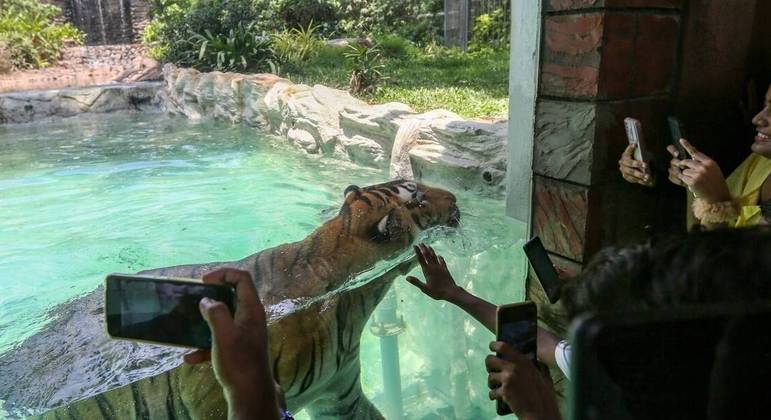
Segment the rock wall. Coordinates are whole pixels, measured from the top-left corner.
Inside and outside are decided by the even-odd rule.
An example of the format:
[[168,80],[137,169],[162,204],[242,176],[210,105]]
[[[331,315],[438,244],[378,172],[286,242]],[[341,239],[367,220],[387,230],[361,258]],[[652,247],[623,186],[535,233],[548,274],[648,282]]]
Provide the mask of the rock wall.
[[468,121],[449,111],[437,110],[420,114],[400,102],[369,106],[346,92],[318,85],[312,86],[298,84],[271,74],[247,75],[215,72],[207,73],[165,65],[164,70],[166,89],[159,94],[168,112],[196,120],[210,118],[248,124],[282,136],[309,154],[334,156],[372,167],[388,168],[391,177],[441,180],[456,187],[484,191],[501,190],[506,167],[507,122]]
[[25,92],[0,94],[0,124],[15,123],[26,123],[48,118],[68,117],[84,113],[101,113],[119,111],[149,111],[159,109],[154,100],[163,83],[157,82],[142,82],[133,84],[105,86],[99,86],[87,88],[54,90],[35,92]]

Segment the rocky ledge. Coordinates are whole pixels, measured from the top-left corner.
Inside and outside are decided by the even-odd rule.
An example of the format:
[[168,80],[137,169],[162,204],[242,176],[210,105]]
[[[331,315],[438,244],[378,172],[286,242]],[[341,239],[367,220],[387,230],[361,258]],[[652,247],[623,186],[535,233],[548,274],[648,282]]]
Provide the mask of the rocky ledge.
[[144,111],[159,109],[155,100],[159,90],[164,86],[161,82],[139,82],[130,84],[97,86],[85,88],[81,88],[0,94],[0,124],[13,123],[25,123],[50,118],[67,117],[85,113],[98,113],[133,110]]
[[248,75],[216,72],[204,73],[167,64],[164,68],[166,88],[159,93],[162,103],[170,113],[197,120],[211,118],[249,124],[285,138],[309,154],[331,155],[365,165],[389,169],[391,178],[437,179],[468,189],[487,190],[501,188],[506,166],[507,122],[468,121],[449,111],[437,110],[420,114],[401,103],[370,105],[353,97],[346,92],[319,85],[311,86],[298,84],[271,74]]

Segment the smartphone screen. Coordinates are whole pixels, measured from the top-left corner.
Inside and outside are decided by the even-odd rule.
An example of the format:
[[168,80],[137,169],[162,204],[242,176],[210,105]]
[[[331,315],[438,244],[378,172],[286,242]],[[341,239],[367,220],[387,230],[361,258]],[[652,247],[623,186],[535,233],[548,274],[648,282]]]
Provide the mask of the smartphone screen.
[[641,124],[639,120],[632,118],[624,118],[624,124],[629,144],[636,144],[637,146],[634,151],[634,159],[641,162],[645,160],[644,144]]
[[526,243],[523,247],[525,253],[537,277],[549,300],[553,304],[558,300],[560,295],[560,285],[559,276],[550,259],[545,248],[542,243],[539,237],[536,236]]
[[208,325],[200,314],[199,305],[201,298],[208,297],[225,303],[234,314],[234,292],[231,287],[163,278],[112,274],[106,278],[105,299],[105,314],[108,333],[112,337],[132,340],[145,341],[195,348],[211,349],[211,333]]
[[[535,363],[537,358],[537,310],[536,306],[533,302],[527,301],[520,303],[500,306],[497,310],[496,336],[498,341],[502,341],[512,345],[530,360]],[[498,415],[504,415],[512,412],[504,401],[496,400],[496,407]],[[497,354],[498,357],[506,359],[503,355]]]
[[685,128],[682,122],[677,118],[673,116],[669,116],[668,120],[670,131],[672,144],[677,148],[678,152],[678,159],[683,160],[688,159],[690,156],[680,142],[680,139],[686,138]]

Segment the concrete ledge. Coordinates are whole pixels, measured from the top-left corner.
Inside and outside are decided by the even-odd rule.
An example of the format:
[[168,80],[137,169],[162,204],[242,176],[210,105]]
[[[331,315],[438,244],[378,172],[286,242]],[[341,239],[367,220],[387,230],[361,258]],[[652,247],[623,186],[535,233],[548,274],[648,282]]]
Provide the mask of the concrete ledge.
[[91,87],[41,91],[8,93],[0,94],[0,124],[21,123],[27,123],[51,118],[68,117],[86,113],[104,113],[118,111],[151,111],[160,110],[156,95],[163,87],[163,82],[139,82],[130,84],[95,86]]

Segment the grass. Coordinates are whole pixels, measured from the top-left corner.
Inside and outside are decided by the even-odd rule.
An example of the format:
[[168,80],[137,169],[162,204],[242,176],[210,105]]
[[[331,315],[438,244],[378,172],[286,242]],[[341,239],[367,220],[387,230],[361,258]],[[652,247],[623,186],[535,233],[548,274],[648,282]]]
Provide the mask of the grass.
[[[508,108],[508,78],[509,52],[505,50],[487,50],[471,53],[466,53],[433,45],[423,48],[416,47],[406,42],[392,39],[381,41],[385,78],[374,93],[361,94],[360,98],[371,103],[382,103],[396,101],[408,104],[418,113],[440,108],[449,110],[467,118],[507,118]],[[350,73],[343,55],[346,50],[324,47],[317,56],[300,67],[283,69],[281,74],[297,83],[320,84],[347,90]]]

